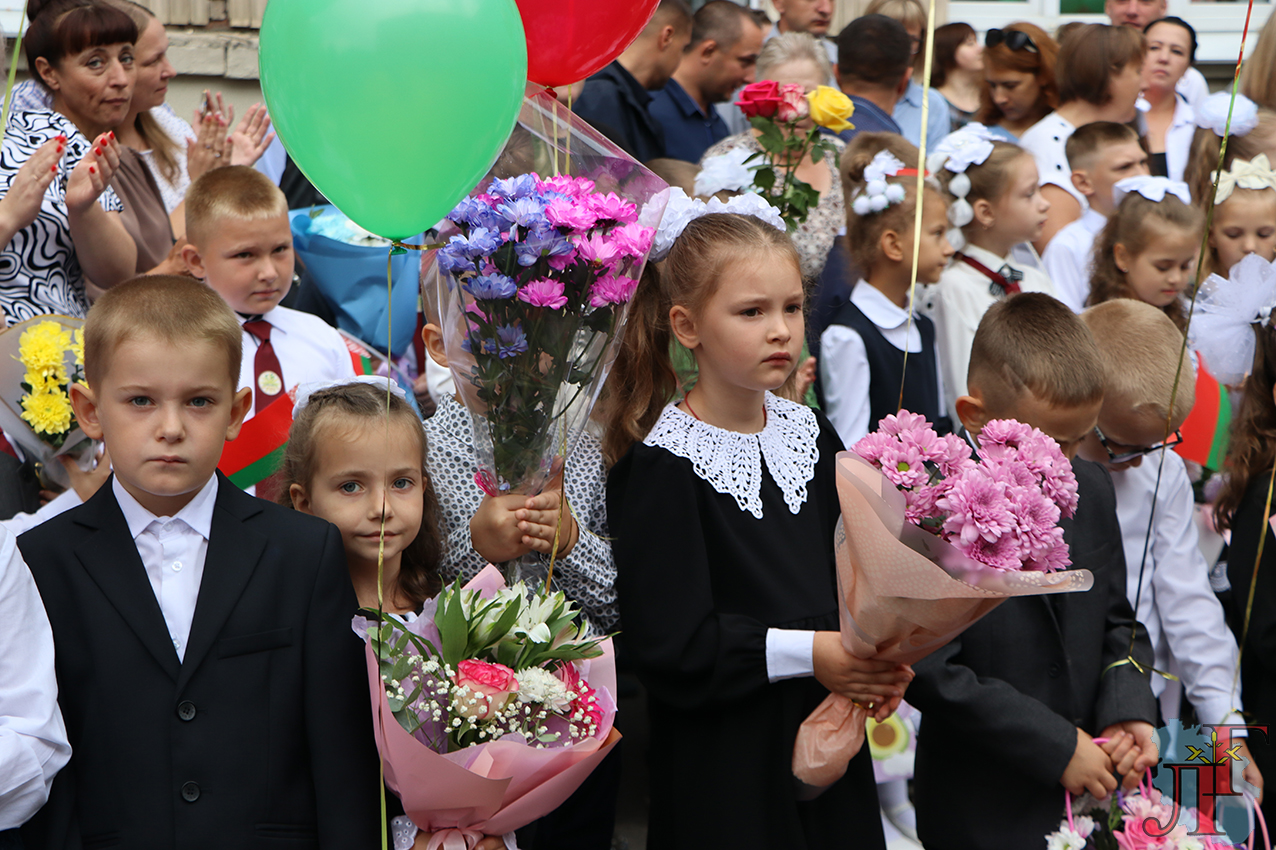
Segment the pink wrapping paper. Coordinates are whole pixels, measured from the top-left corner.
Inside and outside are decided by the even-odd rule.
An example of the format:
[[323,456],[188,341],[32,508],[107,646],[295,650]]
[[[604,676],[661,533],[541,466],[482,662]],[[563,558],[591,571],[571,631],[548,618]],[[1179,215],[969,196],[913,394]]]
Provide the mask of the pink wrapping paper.
[[[406,814],[423,831],[441,833],[430,846],[448,850],[470,848],[485,835],[504,835],[554,810],[566,800],[619,741],[621,735],[614,727],[616,680],[614,650],[610,638],[599,644],[604,654],[584,662],[584,677],[598,692],[604,713],[595,738],[560,747],[539,749],[520,741],[502,740],[476,745],[450,753],[436,753],[404,729],[389,709],[375,654],[370,644],[365,647],[371,697],[375,708],[373,722],[376,742],[384,764],[386,782],[402,802]],[[491,592],[503,585],[499,572],[490,566],[465,587]]]
[[[837,456],[837,485],[842,515],[835,538],[842,644],[849,653],[859,658],[911,664],[940,648],[1006,599],[1015,596],[1087,591],[1093,586],[1093,575],[1085,569],[1049,573],[1000,571],[972,561],[946,542],[904,520],[905,498],[876,468],[849,451]],[[801,725],[794,747],[793,772],[806,785],[824,787],[839,779],[863,743],[865,712],[843,697],[832,693]]]

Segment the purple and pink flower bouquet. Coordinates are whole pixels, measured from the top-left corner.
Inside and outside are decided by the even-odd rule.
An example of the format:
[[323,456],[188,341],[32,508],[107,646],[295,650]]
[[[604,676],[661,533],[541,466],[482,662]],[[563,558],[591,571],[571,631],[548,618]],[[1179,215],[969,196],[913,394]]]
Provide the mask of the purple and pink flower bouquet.
[[[1069,797],[1067,816],[1059,823],[1059,828],[1045,837],[1046,850],[1231,850],[1236,846],[1225,835],[1193,834],[1200,822],[1201,813],[1191,806],[1175,806],[1147,781],[1147,777],[1139,788],[1128,792],[1120,788],[1105,800],[1097,800],[1087,794],[1073,800]],[[1176,818],[1173,829],[1164,830]]]
[[[1070,563],[1059,520],[1077,510],[1077,485],[1069,462],[1051,438],[1019,422],[1000,420],[986,424],[974,459],[969,445],[954,435],[939,437],[922,416],[903,411],[882,420],[880,428],[837,457],[837,485],[842,513],[835,539],[843,648],[859,658],[910,664],[939,649],[1006,599],[1016,596],[1089,590],[1094,578],[1088,570],[1063,570]],[[793,760],[794,775],[805,784],[820,789],[839,779],[863,742],[865,710],[834,693],[819,706],[799,729]]]
[[612,640],[587,638],[575,607],[559,592],[532,592],[521,583],[507,588],[498,570],[489,566],[463,588],[458,581],[426,603],[420,616],[412,621],[386,614],[379,624],[357,616],[354,626],[365,638],[375,737],[384,762],[386,782],[402,802],[406,814],[418,828],[435,833],[438,846],[472,846],[474,836],[506,834],[558,808],[621,738],[614,728],[616,677]]
[[541,92],[526,98],[519,122],[490,175],[448,215],[447,243],[437,251],[439,310],[448,358],[460,395],[472,415],[481,486],[490,494],[539,492],[550,477],[555,457],[567,457],[602,387],[669,194],[667,185],[567,110],[559,108],[551,95]]

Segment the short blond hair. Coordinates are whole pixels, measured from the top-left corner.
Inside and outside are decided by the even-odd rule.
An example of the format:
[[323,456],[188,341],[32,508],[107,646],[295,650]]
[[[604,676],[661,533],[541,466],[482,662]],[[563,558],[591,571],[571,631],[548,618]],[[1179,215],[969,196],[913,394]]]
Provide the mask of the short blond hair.
[[229,218],[244,221],[257,221],[289,214],[285,194],[267,177],[249,166],[228,166],[210,170],[195,181],[188,190],[186,197],[186,217],[187,239],[202,252],[208,238],[216,232],[218,223]]
[[1104,371],[1097,346],[1086,326],[1069,308],[1050,296],[1040,293],[1020,293],[997,302],[985,313],[978,326],[972,345],[967,381],[971,393],[978,392],[988,409],[998,415],[1014,406],[1026,390],[1054,408],[1075,408],[1098,403],[1104,398],[1105,380]]
[[[1087,309],[1081,316],[1096,341],[1104,368],[1106,396],[1126,408],[1139,412],[1148,411],[1161,420],[1168,419],[1172,430],[1182,425],[1194,405],[1195,384],[1192,366],[1187,360],[1183,333],[1163,311],[1147,303],[1131,299],[1115,299]],[[1173,395],[1173,411],[1168,407]],[[1177,377],[1177,391],[1173,388]]]
[[242,330],[233,312],[217,293],[199,281],[183,276],[153,275],[137,277],[109,289],[93,305],[84,324],[84,354],[86,382],[94,388],[108,368],[111,356],[118,347],[128,341],[145,336],[157,337],[171,343],[208,342],[226,353],[227,372],[232,388],[238,387],[242,355]]

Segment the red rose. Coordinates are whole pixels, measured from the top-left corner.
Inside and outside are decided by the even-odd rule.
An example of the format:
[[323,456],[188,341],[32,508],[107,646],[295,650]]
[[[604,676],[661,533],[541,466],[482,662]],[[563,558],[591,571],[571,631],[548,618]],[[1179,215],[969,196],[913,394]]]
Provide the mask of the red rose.
[[[470,659],[459,662],[454,680],[455,685],[469,689],[470,698],[462,700],[456,708],[458,714],[477,720],[485,720],[505,706],[512,694],[518,692],[518,684],[513,670],[503,665]],[[474,704],[469,704],[469,699],[474,699]]]
[[774,116],[783,101],[778,82],[771,80],[765,80],[756,82],[747,86],[741,91],[739,99],[735,103],[741,110],[746,117],[760,116],[768,118]]

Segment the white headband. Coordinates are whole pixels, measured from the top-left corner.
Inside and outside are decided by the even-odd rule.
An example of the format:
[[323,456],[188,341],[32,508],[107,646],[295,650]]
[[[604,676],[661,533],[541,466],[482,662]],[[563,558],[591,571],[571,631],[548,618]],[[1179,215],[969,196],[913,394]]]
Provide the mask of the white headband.
[[1250,161],[1235,159],[1230,170],[1224,170],[1220,176],[1218,172],[1212,172],[1211,179],[1218,179],[1218,187],[1215,200],[1217,205],[1227,200],[1236,188],[1256,190],[1267,188],[1276,190],[1276,174],[1271,167],[1266,153],[1260,153]]
[[1175,196],[1188,205],[1192,204],[1190,191],[1186,183],[1175,181],[1165,177],[1143,175],[1120,180],[1113,187],[1114,204],[1119,205],[1124,197],[1130,193],[1136,193],[1150,201],[1157,203],[1162,202],[1167,194]]
[[344,379],[304,383],[297,386],[293,409],[294,418],[308,403],[311,396],[318,392],[340,386],[351,384],[366,384],[385,391],[388,387],[388,391],[406,402],[406,392],[393,380],[383,376],[373,375],[364,375]]
[[935,172],[942,166],[955,175],[948,183],[948,191],[955,199],[948,209],[948,218],[953,227],[961,228],[973,221],[973,209],[967,198],[972,185],[966,171],[969,166],[983,164],[993,152],[995,138],[982,124],[972,123],[946,136],[928,158],[928,167]]
[[1233,386],[1240,383],[1251,370],[1255,351],[1255,338],[1249,327],[1256,323],[1269,324],[1276,301],[1276,266],[1256,254],[1248,254],[1231,269],[1227,279],[1213,273],[1202,284],[1196,300],[1195,314],[1190,328],[1190,344],[1202,359],[1210,374],[1225,385]]
[[669,199],[653,241],[653,246],[649,259],[653,261],[663,260],[668,254],[674,243],[691,221],[708,214],[723,213],[754,216],[786,233],[787,228],[777,209],[756,193],[749,192],[733,197],[725,203],[714,197],[707,203],[698,199],[688,197],[683,189],[671,186]]
[[882,149],[876,154],[871,162],[864,170],[865,185],[852,200],[852,210],[861,217],[885,210],[889,205],[903,201],[906,196],[904,185],[887,183],[885,178],[898,175],[906,166],[888,150]]
[[1198,126],[1212,131],[1221,138],[1227,125],[1229,108],[1232,114],[1230,132],[1234,136],[1244,136],[1254,129],[1258,122],[1257,105],[1246,96],[1237,93],[1234,110],[1231,108],[1231,92],[1223,91],[1208,95],[1195,110],[1195,121]]

